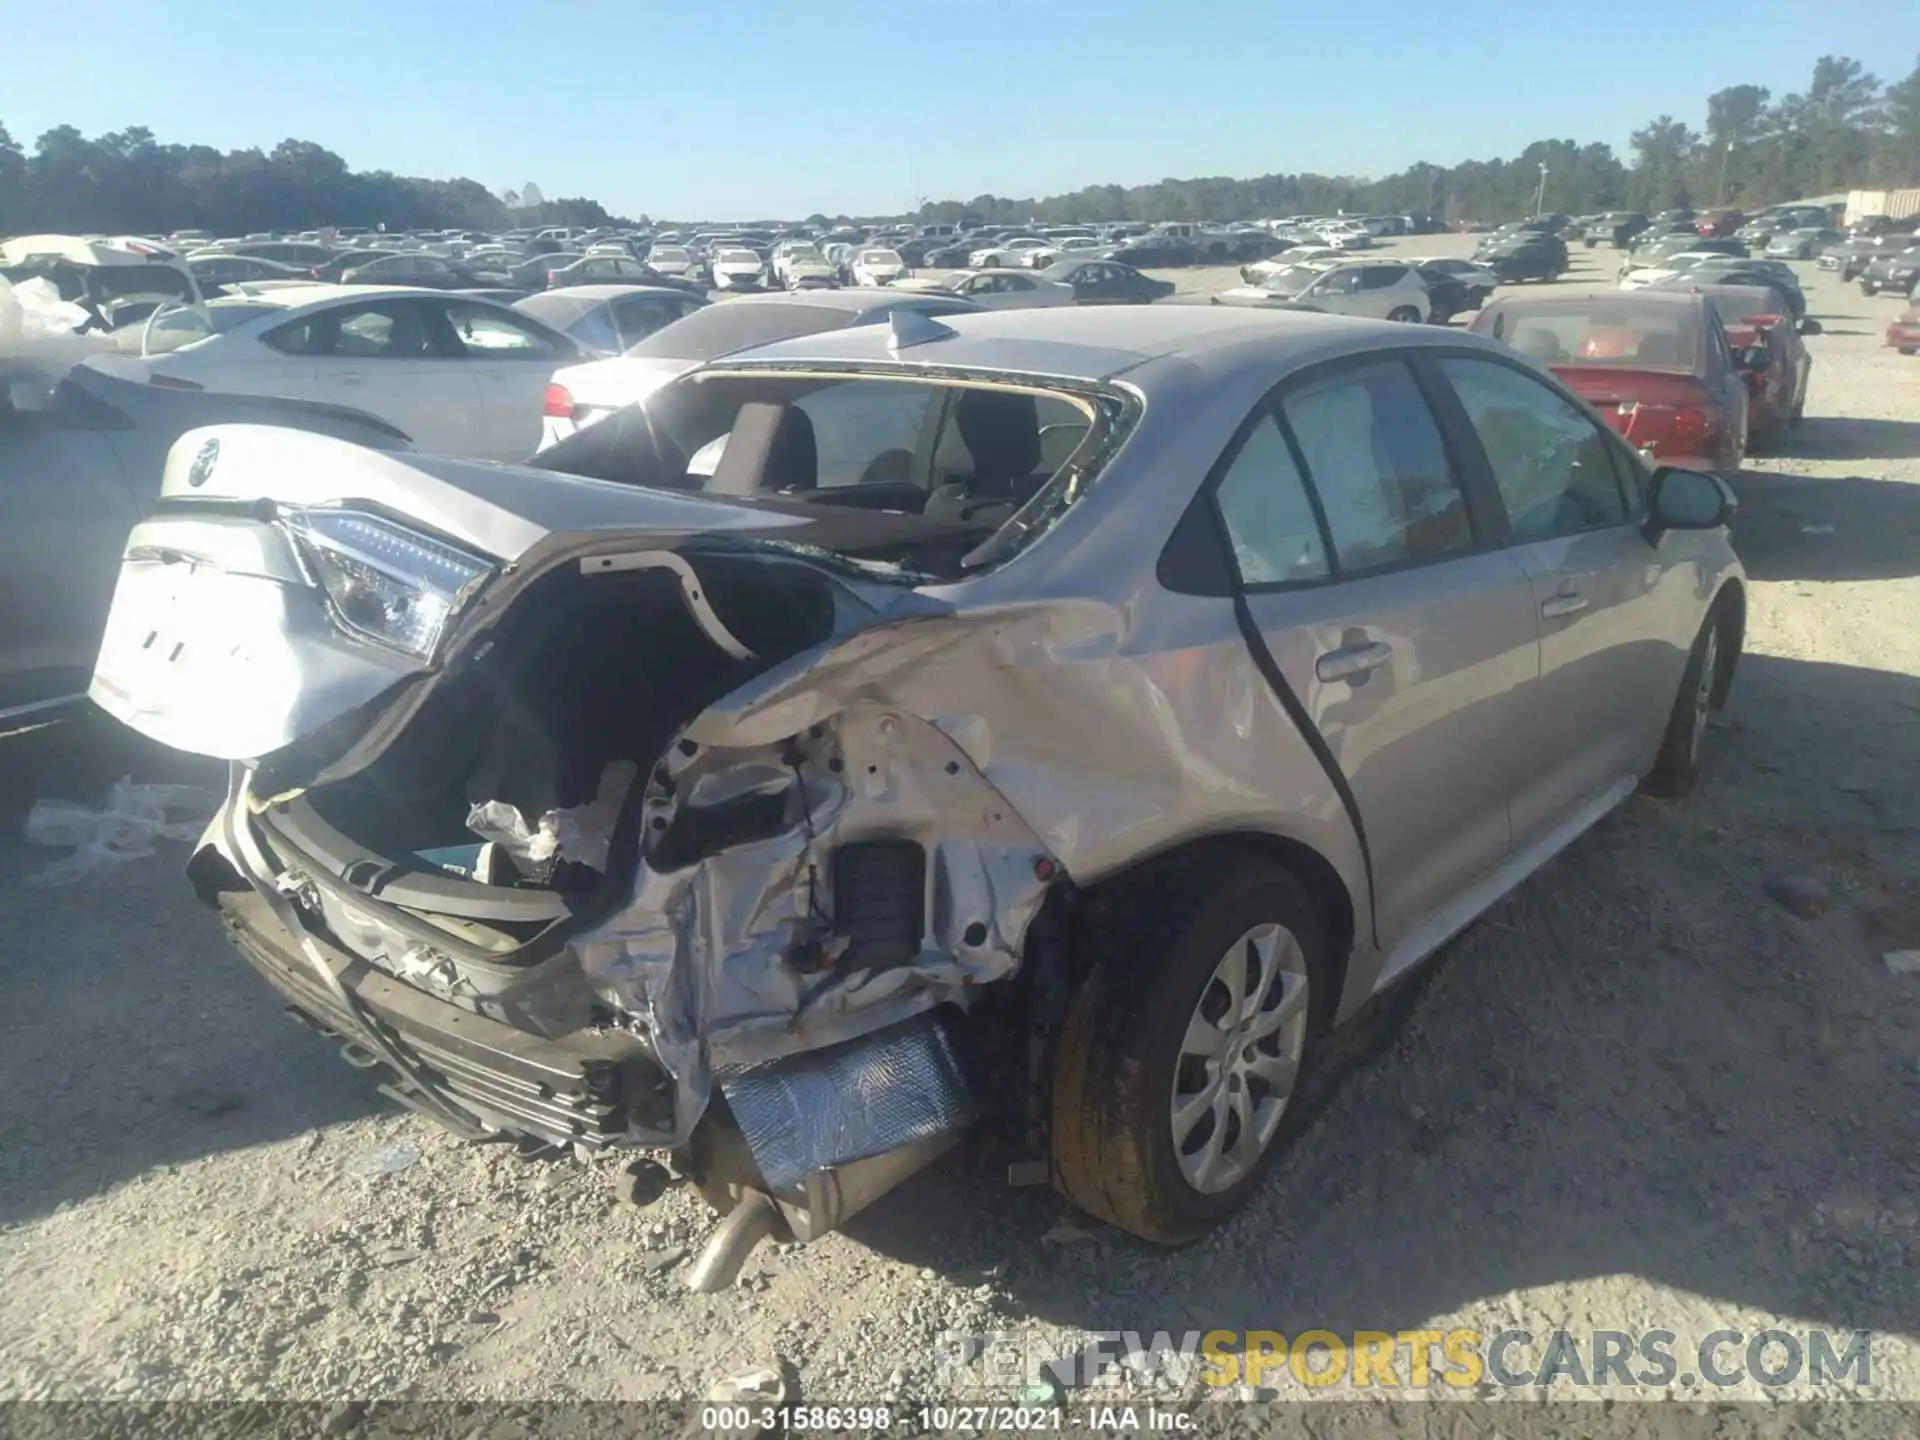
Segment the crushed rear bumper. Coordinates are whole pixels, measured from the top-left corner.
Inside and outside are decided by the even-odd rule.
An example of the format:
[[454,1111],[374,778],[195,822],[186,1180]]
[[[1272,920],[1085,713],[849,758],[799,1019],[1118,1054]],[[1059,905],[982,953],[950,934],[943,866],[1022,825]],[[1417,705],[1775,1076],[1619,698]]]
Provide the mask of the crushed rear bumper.
[[[537,1036],[428,995],[309,933],[293,936],[264,897],[250,890],[222,890],[214,900],[228,934],[245,959],[282,995],[294,1016],[338,1042],[351,1064],[388,1072],[382,1091],[460,1134],[534,1139],[553,1144],[602,1148],[673,1130],[673,1085],[642,1038],[597,1028],[554,1039]],[[317,975],[311,955],[317,955],[336,979],[348,1006]],[[382,1052],[398,1053],[406,1069],[395,1068]]]

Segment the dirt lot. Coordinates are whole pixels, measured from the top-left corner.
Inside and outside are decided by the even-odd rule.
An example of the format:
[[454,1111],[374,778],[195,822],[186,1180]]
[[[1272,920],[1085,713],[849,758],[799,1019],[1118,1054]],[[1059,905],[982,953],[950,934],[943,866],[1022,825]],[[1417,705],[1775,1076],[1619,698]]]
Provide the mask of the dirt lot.
[[[1013,1191],[947,1163],[815,1247],[757,1253],[740,1287],[713,1297],[689,1295],[678,1272],[710,1226],[697,1202],[677,1191],[646,1212],[615,1204],[608,1167],[523,1163],[499,1147],[467,1147],[394,1110],[321,1042],[290,1025],[186,892],[175,847],[86,888],[34,889],[28,878],[51,857],[17,839],[34,797],[97,798],[115,776],[171,780],[206,772],[91,722],[0,741],[0,1280],[0,1398],[421,1396],[490,1399],[702,1396],[717,1378],[776,1363],[814,1400],[931,1392],[932,1335],[945,1329],[1030,1328],[1062,1346],[1074,1330],[1551,1328],[1873,1330],[1873,1394],[1920,1400],[1920,977],[1891,974],[1882,953],[1920,946],[1920,366],[1881,347],[1880,332],[1896,306],[1809,272],[1816,363],[1807,418],[1790,451],[1744,474],[1736,541],[1755,582],[1746,657],[1701,790],[1683,804],[1634,800],[1471,930],[1432,974],[1348,1039],[1315,1119],[1247,1212],[1204,1244],[1169,1254],[1103,1231],[1050,1235],[1071,1214],[1047,1192]],[[1798,919],[1762,888],[1779,876],[1817,880],[1831,899],[1819,919]],[[354,1163],[384,1145],[419,1159],[396,1174],[358,1175]],[[1566,283],[1610,279],[1616,256],[1600,249]],[[1220,271],[1177,275],[1190,293],[1233,283]],[[1652,1393],[1721,1395],[1676,1384]]]

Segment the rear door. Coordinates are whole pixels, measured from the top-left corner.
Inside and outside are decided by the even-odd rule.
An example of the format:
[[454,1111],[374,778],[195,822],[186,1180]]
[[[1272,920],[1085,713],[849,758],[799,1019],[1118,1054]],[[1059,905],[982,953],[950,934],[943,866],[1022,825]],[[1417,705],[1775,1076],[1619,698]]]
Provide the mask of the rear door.
[[1519,366],[1477,356],[1442,356],[1431,362],[1447,390],[1457,398],[1471,436],[1462,443],[1481,452],[1510,522],[1512,554],[1529,577],[1541,649],[1537,726],[1508,751],[1516,786],[1513,813],[1516,846],[1524,846],[1607,790],[1637,781],[1658,745],[1701,606],[1678,546],[1659,547],[1645,538],[1639,468],[1586,410]]
[[279,334],[280,344],[307,345],[321,399],[377,415],[404,430],[421,451],[461,455],[485,454],[475,443],[484,431],[478,386],[462,356],[456,352],[436,299],[396,296],[333,308],[311,315]]
[[506,309],[451,299],[444,307],[451,330],[479,390],[482,442],[465,452],[499,460],[521,460],[532,454],[541,443],[543,398],[554,370],[576,358],[539,330]]
[[1251,618],[1282,680],[1297,698],[1349,790],[1371,861],[1378,941],[1391,948],[1505,859],[1509,851],[1510,751],[1531,722],[1539,655],[1532,589],[1515,558],[1497,547],[1497,501],[1472,497],[1408,363],[1394,355],[1312,369],[1283,387],[1274,406],[1251,425],[1216,495],[1242,574]]

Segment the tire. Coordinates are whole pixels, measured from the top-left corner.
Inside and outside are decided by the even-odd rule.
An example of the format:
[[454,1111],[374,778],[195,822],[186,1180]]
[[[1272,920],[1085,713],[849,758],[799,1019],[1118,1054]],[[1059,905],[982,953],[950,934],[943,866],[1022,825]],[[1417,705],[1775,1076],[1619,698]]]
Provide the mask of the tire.
[[1420,317],[1417,307],[1407,306],[1401,306],[1390,310],[1386,317],[1387,321],[1402,323],[1419,323]]
[[[1322,916],[1301,883],[1279,867],[1247,858],[1207,873],[1196,863],[1147,887],[1099,939],[1106,952],[1075,995],[1054,1065],[1052,1144],[1057,1186],[1078,1207],[1143,1239],[1168,1245],[1192,1241],[1246,1203],[1301,1119],[1298,1095],[1312,1069],[1333,999]],[[1221,976],[1229,960],[1253,953],[1263,932],[1272,938],[1275,969],[1262,1003],[1244,1002],[1242,1025],[1287,1012],[1276,1032],[1241,1049],[1236,1028],[1224,1048],[1245,1057],[1264,1045],[1298,1057],[1286,1098],[1265,1090],[1265,1080],[1182,1051],[1201,1019],[1232,1019],[1231,994]],[[1205,1100],[1178,1143],[1174,1107],[1176,1094],[1219,1096],[1226,1109]],[[1263,1148],[1235,1156],[1249,1116],[1271,1127]],[[1206,1188],[1196,1185],[1189,1171],[1215,1166]],[[1277,1113],[1260,1108],[1278,1099]]]
[[1898,353],[1904,356],[1911,356],[1916,354],[1920,354],[1920,347],[1908,346],[1897,347]]
[[1869,297],[1876,295],[1879,287],[1872,282],[1863,279],[1860,284],[1862,294]]
[[1708,714],[1715,705],[1719,675],[1731,661],[1720,652],[1724,639],[1723,607],[1718,601],[1706,617],[1691,650],[1655,763],[1642,785],[1644,792],[1663,798],[1680,798],[1691,792],[1698,780]]

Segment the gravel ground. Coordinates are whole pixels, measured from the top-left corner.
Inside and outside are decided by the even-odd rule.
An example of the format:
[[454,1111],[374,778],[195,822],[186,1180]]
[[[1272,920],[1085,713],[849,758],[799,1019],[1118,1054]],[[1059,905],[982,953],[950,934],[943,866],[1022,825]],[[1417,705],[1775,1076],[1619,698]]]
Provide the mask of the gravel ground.
[[[952,1158],[814,1247],[760,1250],[735,1290],[690,1295],[679,1272],[712,1226],[699,1202],[678,1189],[645,1211],[615,1202],[611,1164],[525,1163],[499,1147],[468,1147],[387,1105],[319,1040],[291,1026],[186,892],[175,846],[85,887],[35,888],[29,878],[52,857],[16,838],[35,797],[98,798],[113,779],[213,779],[203,765],[151,749],[100,720],[0,740],[0,1048],[0,1398],[442,1397],[478,1401],[702,1397],[718,1378],[776,1365],[808,1400],[933,1393],[932,1338],[940,1330],[1021,1329],[1064,1349],[1080,1330],[1574,1328],[1873,1330],[1872,1394],[1920,1401],[1920,975],[1891,974],[1882,953],[1920,947],[1920,364],[1882,348],[1879,333],[1896,306],[1808,272],[1818,336],[1808,417],[1791,451],[1743,474],[1736,541],[1754,579],[1747,655],[1702,788],[1683,804],[1634,800],[1470,930],[1435,969],[1345,1038],[1310,1125],[1248,1210],[1203,1244],[1162,1253],[1077,1219],[1047,1191],[1008,1191]],[[1767,894],[1783,878],[1817,885],[1825,913],[1803,920]],[[1610,279],[1616,256],[1602,248],[1563,284]],[[1175,274],[1186,293],[1223,288],[1230,273]],[[394,1173],[363,1175],[370,1155],[416,1160]],[[1649,1395],[1743,1396],[1675,1383]],[[1427,253],[1465,246],[1441,236],[1401,244]],[[1134,1390],[1167,1394],[1173,1381],[1139,1375]]]

